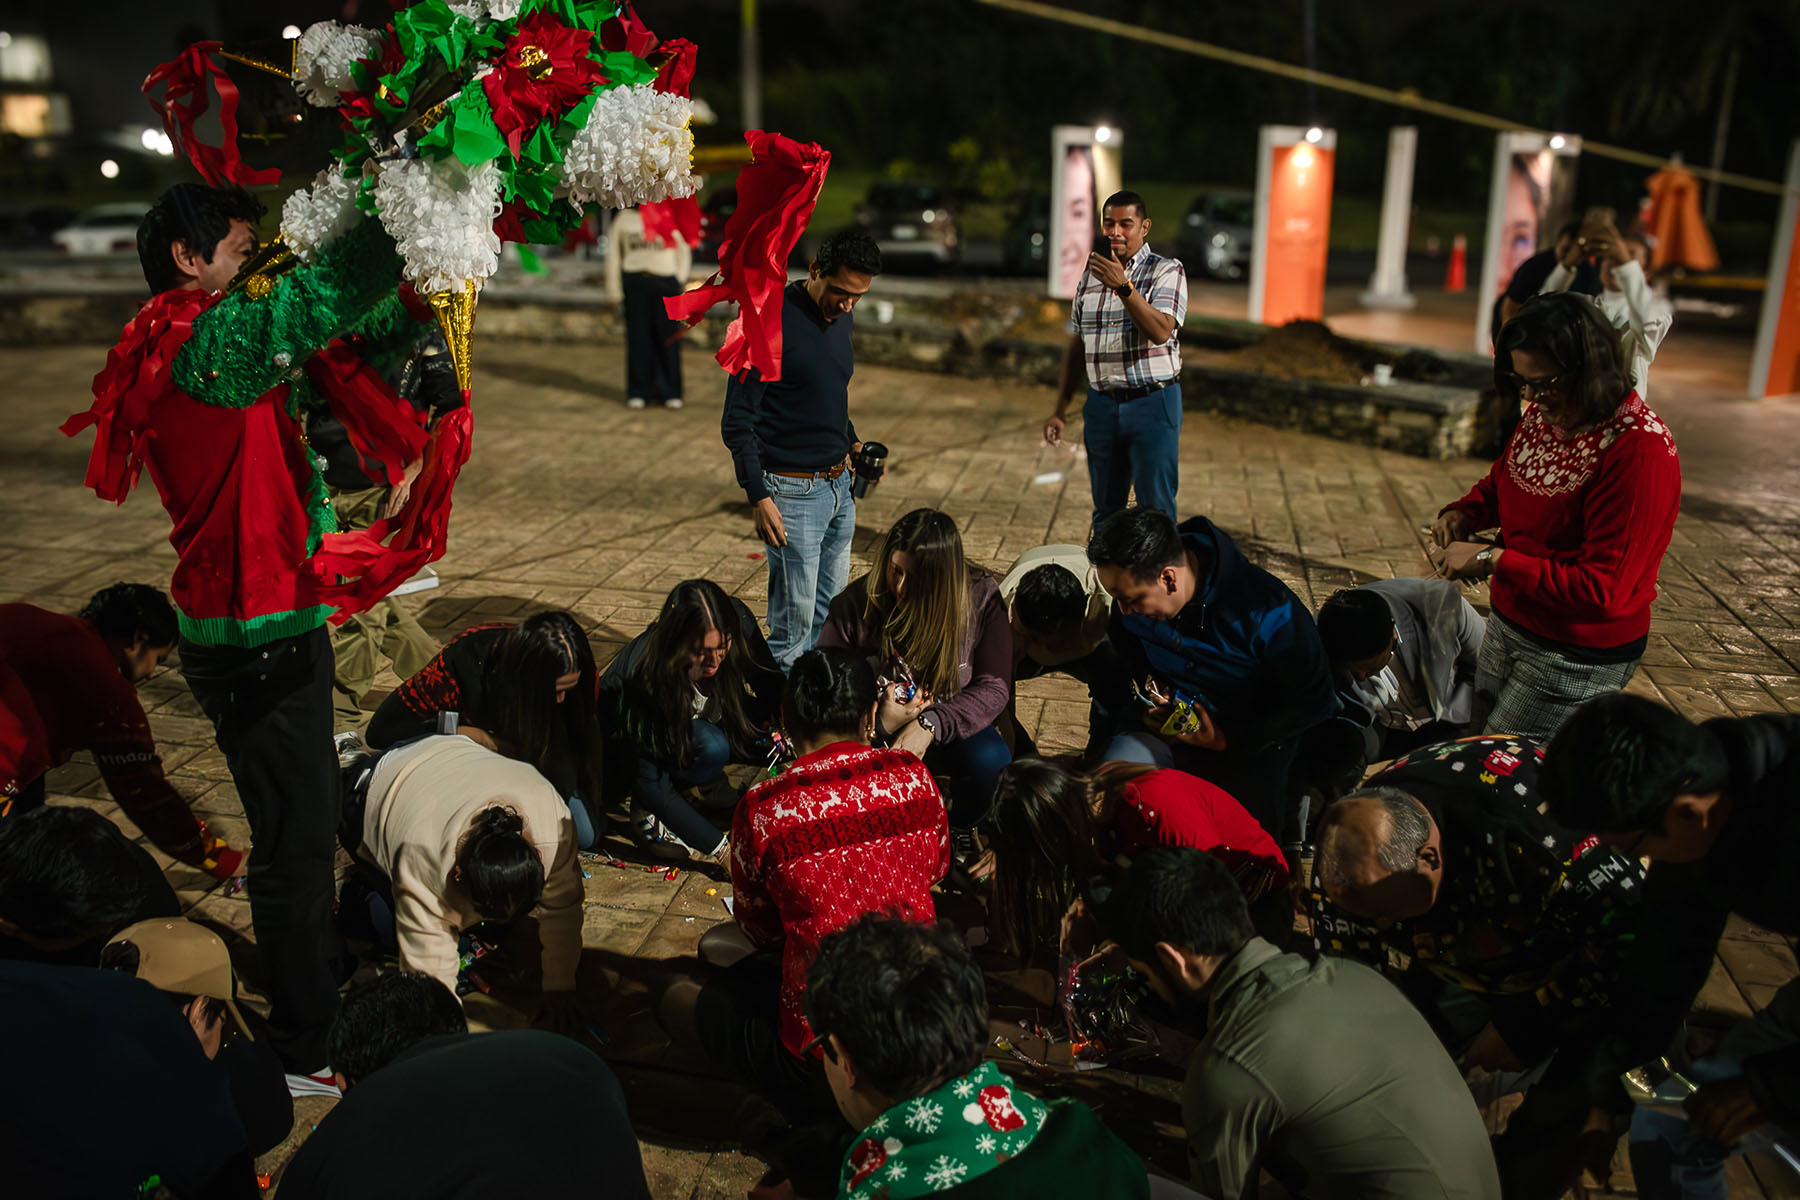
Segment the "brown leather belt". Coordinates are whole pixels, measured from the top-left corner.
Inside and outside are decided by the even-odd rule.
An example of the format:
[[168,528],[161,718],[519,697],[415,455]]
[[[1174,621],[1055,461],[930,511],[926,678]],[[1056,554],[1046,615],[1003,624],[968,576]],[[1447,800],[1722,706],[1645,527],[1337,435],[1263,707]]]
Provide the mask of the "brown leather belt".
[[841,462],[830,468],[817,471],[796,471],[768,470],[768,474],[789,478],[834,480],[843,474],[848,468],[847,463]]

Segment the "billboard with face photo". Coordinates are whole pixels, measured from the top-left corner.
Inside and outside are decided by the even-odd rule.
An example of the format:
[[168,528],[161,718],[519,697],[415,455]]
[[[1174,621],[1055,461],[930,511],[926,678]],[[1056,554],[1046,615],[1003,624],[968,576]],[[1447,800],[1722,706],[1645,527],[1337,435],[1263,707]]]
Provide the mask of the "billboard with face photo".
[[1121,136],[1119,130],[1078,126],[1054,126],[1053,139],[1047,294],[1058,299],[1073,299],[1099,231],[1099,201],[1121,189]]
[[1486,240],[1484,247],[1475,349],[1483,354],[1491,351],[1488,305],[1506,289],[1520,265],[1552,244],[1557,229],[1572,216],[1576,165],[1580,139],[1514,131],[1498,134]]

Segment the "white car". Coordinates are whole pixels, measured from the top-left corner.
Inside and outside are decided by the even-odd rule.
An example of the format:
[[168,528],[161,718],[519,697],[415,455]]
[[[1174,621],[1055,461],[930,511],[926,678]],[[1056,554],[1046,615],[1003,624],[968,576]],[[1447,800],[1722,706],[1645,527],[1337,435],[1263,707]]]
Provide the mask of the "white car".
[[88,210],[53,235],[52,241],[58,252],[76,257],[135,256],[137,252],[136,233],[149,205],[143,202],[122,202],[101,205]]

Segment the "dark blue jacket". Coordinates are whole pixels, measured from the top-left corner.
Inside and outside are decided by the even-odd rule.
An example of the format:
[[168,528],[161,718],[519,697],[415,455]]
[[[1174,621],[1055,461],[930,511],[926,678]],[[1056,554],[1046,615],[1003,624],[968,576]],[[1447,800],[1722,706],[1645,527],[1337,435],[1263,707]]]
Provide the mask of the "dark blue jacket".
[[1339,709],[1326,657],[1311,613],[1284,583],[1247,560],[1231,538],[1204,517],[1194,517],[1178,526],[1185,546],[1195,552],[1201,571],[1195,598],[1169,621],[1124,614],[1115,607],[1109,633],[1135,679],[1154,677],[1167,691],[1171,686],[1206,708],[1226,733],[1228,753],[1254,753],[1292,740]]

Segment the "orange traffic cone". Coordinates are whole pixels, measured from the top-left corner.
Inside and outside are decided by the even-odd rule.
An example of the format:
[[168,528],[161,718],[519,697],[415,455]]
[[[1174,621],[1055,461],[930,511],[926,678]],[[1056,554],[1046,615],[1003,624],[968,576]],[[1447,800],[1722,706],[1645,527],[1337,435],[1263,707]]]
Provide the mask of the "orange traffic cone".
[[1466,290],[1467,274],[1466,237],[1459,233],[1454,238],[1448,264],[1444,287],[1445,291],[1451,293],[1460,293]]

